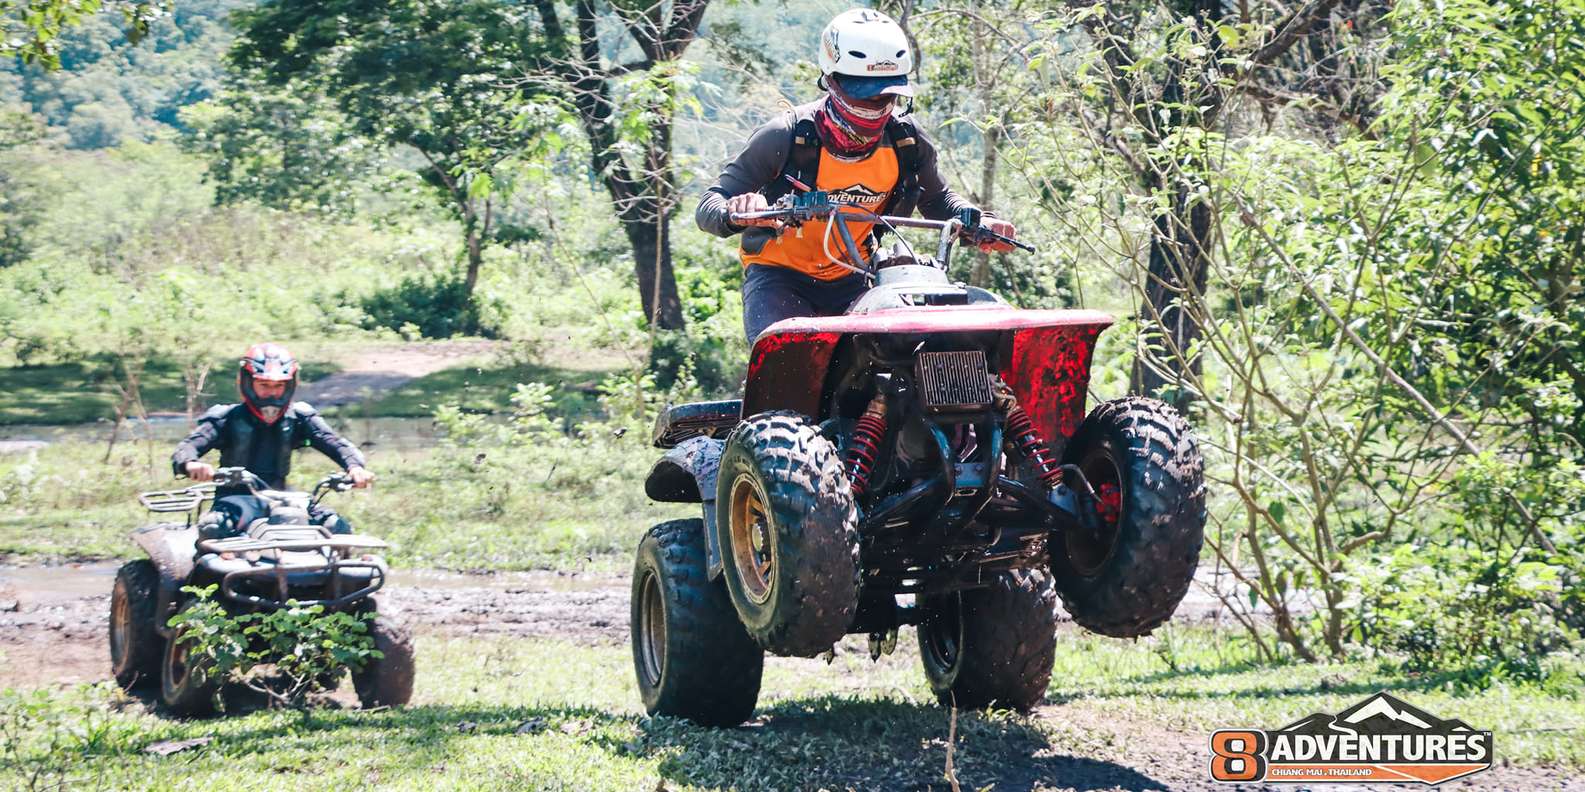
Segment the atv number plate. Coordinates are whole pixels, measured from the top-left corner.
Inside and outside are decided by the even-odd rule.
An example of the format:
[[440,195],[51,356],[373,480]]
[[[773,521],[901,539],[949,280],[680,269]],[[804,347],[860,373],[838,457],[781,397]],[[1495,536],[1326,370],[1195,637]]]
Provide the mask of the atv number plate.
[[925,407],[934,411],[973,409],[984,408],[992,402],[991,386],[985,354],[979,350],[927,352],[919,354],[916,363],[916,373]]

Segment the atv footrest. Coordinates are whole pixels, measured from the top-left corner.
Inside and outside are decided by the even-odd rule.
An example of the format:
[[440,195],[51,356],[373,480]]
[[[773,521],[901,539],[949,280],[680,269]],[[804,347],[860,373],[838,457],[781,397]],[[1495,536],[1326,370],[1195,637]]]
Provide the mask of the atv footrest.
[[741,419],[742,400],[724,400],[679,405],[667,409],[658,416],[654,432],[654,445],[659,448],[671,448],[688,439],[701,436],[715,438],[725,436]]

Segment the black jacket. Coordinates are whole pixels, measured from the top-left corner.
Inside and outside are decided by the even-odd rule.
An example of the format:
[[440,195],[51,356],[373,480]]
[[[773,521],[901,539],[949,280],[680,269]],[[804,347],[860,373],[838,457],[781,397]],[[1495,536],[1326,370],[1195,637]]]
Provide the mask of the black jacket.
[[185,475],[185,466],[215,448],[221,452],[219,467],[242,466],[263,479],[271,488],[284,489],[291,463],[291,452],[296,448],[310,446],[338,462],[344,468],[366,465],[364,459],[354,444],[338,435],[310,404],[295,401],[274,425],[267,425],[260,421],[241,403],[215,406],[200,417],[193,432],[178,445],[172,456],[173,469],[178,476]]

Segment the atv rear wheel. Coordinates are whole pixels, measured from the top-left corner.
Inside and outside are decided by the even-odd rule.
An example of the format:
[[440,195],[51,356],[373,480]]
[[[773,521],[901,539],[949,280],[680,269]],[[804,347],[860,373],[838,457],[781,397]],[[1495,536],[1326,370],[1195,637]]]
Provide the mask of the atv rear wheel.
[[634,568],[630,628],[635,669],[642,699],[648,714],[686,718],[703,726],[736,727],[752,715],[761,683],[764,654],[743,629],[722,583],[708,580],[702,519],[665,522],[650,529],[639,544]]
[[1205,515],[1202,459],[1186,422],[1171,406],[1153,399],[1130,397],[1101,403],[1085,420],[1065,450],[1065,462],[1079,466],[1098,495],[1101,530],[1095,535],[1076,527],[1052,538],[1051,556],[1061,598],[1075,622],[1092,631],[1114,637],[1134,637],[1148,634],[1171,617],[1192,582],[1202,544]]
[[942,705],[970,709],[999,706],[1022,711],[1030,710],[1044,698],[1052,673],[1056,644],[1056,596],[1051,575],[1036,568],[1000,573],[988,587],[922,599],[922,619],[918,629],[921,657],[928,681]]
[[373,640],[375,649],[381,652],[383,657],[367,659],[364,666],[352,674],[354,688],[364,709],[382,706],[404,706],[410,701],[414,686],[415,668],[413,642],[410,632],[391,614],[378,614],[378,602],[370,598],[368,610],[376,614],[368,622],[368,634]]
[[849,484],[834,446],[800,414],[786,410],[757,414],[739,425],[728,438],[720,462],[717,497],[717,532],[727,589],[745,628],[759,645],[777,654],[811,657],[826,651],[847,632],[857,609],[860,570],[857,513]]
[[201,656],[194,655],[190,650],[195,640],[181,640],[179,635],[165,642],[161,672],[161,700],[168,709],[181,716],[202,717],[214,714],[216,699],[222,683],[211,675],[212,662]]
[[113,586],[110,613],[109,642],[112,673],[117,683],[127,691],[152,683],[159,678],[164,645],[164,640],[157,630],[156,615],[159,576],[155,565],[148,559],[129,561],[119,569]]

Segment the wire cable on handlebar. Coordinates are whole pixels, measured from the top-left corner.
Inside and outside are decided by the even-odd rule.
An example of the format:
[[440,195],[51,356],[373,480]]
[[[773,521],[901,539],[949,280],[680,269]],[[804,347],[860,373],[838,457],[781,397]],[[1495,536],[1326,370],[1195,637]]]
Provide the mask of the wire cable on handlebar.
[[839,206],[833,209],[832,216],[828,218],[822,240],[822,251],[830,263],[867,276],[872,279],[876,277],[874,270],[866,270],[847,264],[832,255],[830,245],[831,235],[838,221],[835,215],[842,214],[858,215],[867,218],[873,224],[878,223],[886,227],[903,243],[909,254],[916,261],[920,260],[917,253],[901,232],[883,216],[861,207]]

